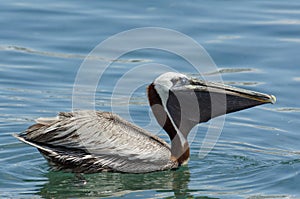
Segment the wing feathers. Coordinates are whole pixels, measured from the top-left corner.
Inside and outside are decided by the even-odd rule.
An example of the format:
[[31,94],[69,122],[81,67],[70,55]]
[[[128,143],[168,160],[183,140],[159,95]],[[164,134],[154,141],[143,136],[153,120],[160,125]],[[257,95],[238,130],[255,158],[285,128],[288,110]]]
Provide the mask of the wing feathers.
[[[159,138],[111,113],[105,112],[83,111],[68,113],[61,112],[57,118],[39,118],[35,124],[28,128],[28,130],[15,137],[26,143],[38,148],[47,158],[56,164],[62,164],[56,168],[63,168],[63,164],[67,161],[68,165],[73,164],[74,170],[81,171],[83,170],[96,172],[109,169],[122,172],[147,172],[177,167],[176,163],[170,161],[170,148],[166,142]],[[79,150],[81,152],[75,153]]]

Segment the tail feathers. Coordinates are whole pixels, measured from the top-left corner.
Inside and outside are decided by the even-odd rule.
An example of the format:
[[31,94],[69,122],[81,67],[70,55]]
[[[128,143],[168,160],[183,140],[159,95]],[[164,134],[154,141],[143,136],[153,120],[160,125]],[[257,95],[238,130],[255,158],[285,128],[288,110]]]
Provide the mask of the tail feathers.
[[57,153],[52,150],[46,147],[39,145],[38,144],[25,139],[22,135],[23,134],[15,134],[17,133],[13,134],[14,137],[23,142],[27,144],[37,148],[38,149],[52,154],[56,154]]

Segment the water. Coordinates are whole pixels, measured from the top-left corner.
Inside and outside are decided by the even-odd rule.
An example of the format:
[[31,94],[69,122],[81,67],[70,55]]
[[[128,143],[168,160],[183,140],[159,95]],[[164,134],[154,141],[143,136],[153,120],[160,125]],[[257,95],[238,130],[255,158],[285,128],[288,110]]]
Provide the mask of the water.
[[[300,44],[300,2],[296,1],[190,1],[183,2],[165,1],[132,1],[128,3],[113,1],[79,1],[65,2],[44,0],[40,1],[29,0],[25,2],[13,1],[3,1],[0,10],[0,61],[0,198],[77,198],[84,197],[163,198],[186,197],[239,198],[287,198],[300,197],[300,149],[299,140],[300,114],[299,93],[300,75],[299,58]],[[76,74],[85,56],[100,42],[117,33],[130,29],[144,26],[154,26],[174,29],[188,35],[205,47],[218,66],[218,70],[226,83],[275,95],[279,101],[274,105],[267,105],[228,115],[220,138],[213,151],[202,160],[198,155],[199,150],[209,123],[201,124],[191,145],[191,157],[189,165],[178,170],[136,175],[132,174],[103,173],[84,176],[85,182],[72,174],[49,171],[49,167],[37,150],[16,140],[10,134],[22,131],[32,124],[35,118],[55,116],[59,111],[72,111],[72,91]],[[114,63],[114,68],[106,73],[108,80],[101,82],[96,98],[97,109],[110,110],[110,96],[116,80],[124,72],[141,64],[154,62],[171,65],[178,70],[194,76],[194,71],[190,70],[187,63],[180,58],[165,52],[150,50],[142,50],[127,54]],[[135,123],[153,132],[149,121],[149,110],[145,93],[145,85],[141,85],[134,93],[129,108],[132,119]],[[158,134],[167,140],[165,133]]]

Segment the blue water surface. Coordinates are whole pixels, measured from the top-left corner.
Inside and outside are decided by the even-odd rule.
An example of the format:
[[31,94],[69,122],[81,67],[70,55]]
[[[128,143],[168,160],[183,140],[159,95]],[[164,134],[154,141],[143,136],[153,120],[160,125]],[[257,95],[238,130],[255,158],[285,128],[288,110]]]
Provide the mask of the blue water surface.
[[[202,197],[213,198],[300,198],[300,147],[299,143],[300,115],[300,1],[287,0],[283,1],[252,0],[248,1],[233,0],[229,1],[129,1],[77,1],[37,0],[19,1],[1,1],[0,13],[0,198],[85,198],[89,197],[158,198]],[[211,122],[201,124],[191,137],[191,157],[188,165],[177,170],[142,174],[101,173],[84,176],[85,181],[70,173],[50,171],[46,161],[37,150],[15,139],[11,134],[22,132],[39,117],[51,117],[62,111],[71,111],[73,87],[78,70],[85,57],[102,41],[120,32],[143,27],[159,27],[172,29],[187,35],[203,46],[219,68],[200,75],[206,78],[220,73],[225,83],[274,95],[278,98],[275,105],[266,105],[228,115],[222,129],[222,133],[214,149],[203,159],[199,154],[200,147]],[[111,100],[116,83],[124,73],[143,64],[159,63],[167,65],[180,72],[193,76],[199,76],[184,59],[171,53],[153,49],[141,49],[124,55],[113,62],[98,86],[96,97],[96,108],[100,110],[112,111]],[[117,107],[121,115],[128,110],[131,114],[123,117],[152,132],[159,131],[158,135],[167,140],[168,136],[152,122],[145,91],[150,80],[145,78],[145,84],[137,85],[134,93],[116,93]],[[145,73],[154,74],[161,72],[154,67],[150,67],[133,78],[145,77]],[[108,63],[113,61],[100,54],[98,59]],[[187,53],[193,55],[193,49],[187,49]],[[111,51],[117,50],[119,46],[112,46]],[[128,105],[127,96],[131,96]]]

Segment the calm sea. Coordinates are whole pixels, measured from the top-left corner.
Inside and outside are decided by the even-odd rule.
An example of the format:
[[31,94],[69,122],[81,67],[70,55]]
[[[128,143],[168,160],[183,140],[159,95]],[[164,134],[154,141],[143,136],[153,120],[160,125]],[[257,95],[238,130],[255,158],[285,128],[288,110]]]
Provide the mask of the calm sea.
[[[81,1],[35,0],[21,1],[1,1],[0,13],[0,198],[97,198],[101,197],[146,198],[275,198],[300,198],[300,89],[300,1],[287,0],[283,1],[252,0],[248,1],[233,0],[229,1],[129,1]],[[120,32],[143,27],[158,27],[171,29],[185,34],[204,47],[218,67],[200,75],[206,79],[219,73],[225,83],[275,95],[278,103],[266,105],[228,115],[223,126],[221,135],[213,150],[203,159],[199,153],[206,132],[212,122],[201,124],[191,137],[191,157],[188,165],[178,170],[135,175],[135,174],[103,173],[84,176],[86,183],[72,174],[50,171],[47,163],[36,149],[20,142],[10,135],[23,131],[39,117],[51,117],[62,111],[71,111],[73,88],[76,76],[84,59],[99,43]],[[112,110],[111,97],[116,93],[115,104],[121,114],[129,112],[125,118],[152,132],[157,131],[157,125],[152,122],[145,91],[151,79],[147,79],[130,93],[121,89],[114,91],[118,81],[127,72],[142,67],[131,74],[131,79],[142,79],[147,74],[157,74],[161,72],[153,65],[158,64],[167,65],[180,72],[193,76],[197,75],[188,62],[181,57],[162,50],[152,49],[141,49],[124,54],[117,60],[112,60],[104,53],[93,59],[109,63],[113,62],[99,83],[96,96],[96,108],[100,110]],[[192,57],[198,55],[193,49],[182,45],[186,53]],[[120,48],[117,43],[110,48],[111,53],[117,52]],[[157,134],[168,141],[167,134],[161,131]],[[155,36],[164,42],[164,37]]]

